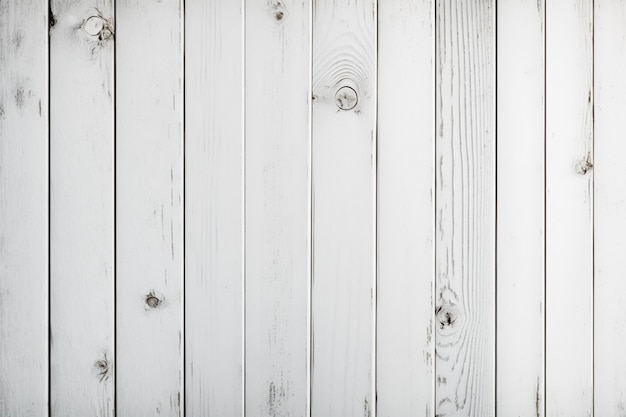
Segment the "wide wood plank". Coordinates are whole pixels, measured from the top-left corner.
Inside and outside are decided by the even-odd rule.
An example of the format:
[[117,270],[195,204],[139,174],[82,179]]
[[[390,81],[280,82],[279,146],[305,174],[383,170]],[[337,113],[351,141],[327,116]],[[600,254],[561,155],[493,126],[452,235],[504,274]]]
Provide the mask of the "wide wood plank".
[[243,15],[241,2],[226,0],[208,2],[203,0],[188,0],[185,5],[185,215],[185,283],[186,410],[187,416],[240,416],[242,412],[243,372],[242,366],[243,274],[243,77]]
[[54,24],[50,31],[50,225],[51,381],[51,411],[54,416],[79,415],[114,416],[113,381],[114,354],[113,341],[114,333],[113,210],[114,202],[113,179],[114,126],[113,43],[113,2],[108,0],[97,3],[73,0],[54,0],[51,5]]
[[544,218],[545,181],[544,52],[545,5],[543,1],[507,0],[498,4],[497,17],[497,245],[497,393],[498,415],[505,416],[536,417],[545,415],[544,380],[544,357],[545,283],[544,266],[545,235]]
[[145,3],[139,0],[118,0],[116,4],[117,27],[116,38],[116,245],[117,273],[116,296],[117,416],[182,416],[182,382],[183,328],[182,313],[183,257],[183,195],[182,84],[181,1],[175,0]]
[[0,416],[48,416],[48,18],[48,3],[40,1],[22,0],[18,1],[4,1],[0,3],[0,370]]
[[374,0],[357,1],[315,1],[313,21],[313,76],[312,161],[313,207],[312,348],[311,415],[317,417],[349,417],[373,415],[375,397],[373,388],[375,380],[374,355],[374,332],[376,297],[375,279],[376,274],[376,9]]
[[494,66],[495,62],[494,29],[495,10],[493,1],[458,2],[450,0],[437,2],[436,17],[436,232],[436,298],[435,302],[436,326],[436,416],[494,416],[495,403],[495,213]]
[[546,415],[552,417],[564,416],[573,417],[591,415],[593,409],[592,364],[593,306],[593,101],[593,38],[592,0],[554,0],[546,6],[546,254]]
[[626,297],[626,265],[623,260],[626,249],[626,167],[623,160],[626,149],[624,134],[626,130],[626,119],[623,112],[626,107],[626,81],[624,74],[626,59],[626,2],[615,0],[594,0],[594,121],[594,143],[594,288],[594,412],[594,416],[626,416],[626,358],[624,354],[624,342],[626,338],[626,323],[623,319],[623,308]]
[[434,233],[434,2],[429,0],[414,1],[404,0],[379,0],[378,5],[378,254],[377,361],[377,416],[385,417],[434,415]]
[[245,288],[246,292],[245,335],[245,410],[248,417],[277,416],[306,416],[308,391],[307,359],[308,355],[308,312],[310,191],[309,186],[309,150],[310,62],[309,39],[310,0],[246,1],[245,76],[245,214]]

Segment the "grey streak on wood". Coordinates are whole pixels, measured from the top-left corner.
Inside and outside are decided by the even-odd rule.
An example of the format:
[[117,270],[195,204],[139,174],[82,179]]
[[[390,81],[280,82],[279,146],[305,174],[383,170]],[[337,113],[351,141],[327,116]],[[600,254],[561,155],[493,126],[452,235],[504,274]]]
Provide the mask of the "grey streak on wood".
[[[163,0],[146,3],[138,0],[117,0],[115,5],[116,15],[115,35],[116,49],[116,287],[116,412],[118,417],[157,415],[176,417],[184,415],[184,387],[183,258],[184,197],[183,180],[184,155],[183,150],[183,29],[182,0]],[[151,290],[162,295],[155,298],[167,301],[154,308],[146,303],[151,297],[145,298]]]
[[113,14],[113,1],[102,1],[97,9],[80,1],[56,0],[50,3],[50,11],[54,16],[54,28],[50,32],[50,328],[52,342],[50,349],[50,406],[52,415],[94,415],[100,417],[114,416],[114,364],[103,373],[104,363],[115,362],[114,343],[114,256],[113,213],[114,209],[113,170],[114,129],[113,74],[114,46],[112,40],[102,41],[83,30],[90,16],[103,16],[112,28]]
[[48,214],[48,54],[47,5],[42,1],[25,0],[1,2],[0,7],[0,370],[0,416],[48,416],[48,409]]
[[514,415],[522,417],[545,416],[545,216],[545,62],[544,58],[545,30],[545,10],[541,0],[536,4],[523,0],[508,0],[497,5],[497,139],[497,264],[498,268],[497,313],[497,355],[496,360],[497,382],[497,409],[499,415]]
[[436,416],[495,416],[495,171],[495,126],[494,101],[495,41],[494,36],[495,4],[491,1],[469,2],[439,1],[436,7],[436,164],[436,292],[435,309],[438,321],[435,332],[436,350]]
[[243,2],[228,0],[211,1],[199,0],[186,0],[185,5],[185,205],[185,363],[185,408],[187,417],[212,416],[242,416],[243,410],[243,177]]
[[586,417],[593,413],[593,311],[594,271],[593,222],[594,176],[596,169],[592,168],[594,140],[593,115],[593,35],[594,31],[593,0],[555,0],[546,3],[546,262],[546,360],[546,416]]
[[307,415],[308,379],[308,305],[310,241],[309,143],[310,51],[310,0],[272,0],[246,3],[245,34],[245,309],[245,411],[250,416],[303,417]]
[[[311,413],[313,417],[359,416],[374,413],[375,396],[374,339],[376,288],[376,69],[376,9],[374,0],[355,2],[343,0],[313,2],[313,36],[312,93],[314,97],[311,116],[312,138],[312,269],[311,312],[312,316]],[[340,110],[337,106],[336,92],[343,87],[350,87],[359,95],[353,109]]]

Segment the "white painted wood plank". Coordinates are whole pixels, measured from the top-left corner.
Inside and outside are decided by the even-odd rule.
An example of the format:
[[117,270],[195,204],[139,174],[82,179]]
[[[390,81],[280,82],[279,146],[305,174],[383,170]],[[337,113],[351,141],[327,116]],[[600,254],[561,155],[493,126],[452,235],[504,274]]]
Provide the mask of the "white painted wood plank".
[[183,197],[182,82],[181,5],[178,0],[164,0],[148,4],[138,0],[121,0],[116,3],[117,26],[116,73],[116,216],[117,274],[116,295],[117,417],[130,417],[156,415],[177,416],[182,415],[182,336],[183,214],[182,209]]
[[626,166],[623,159],[626,151],[624,136],[626,125],[624,110],[626,106],[626,81],[624,74],[626,59],[626,2],[614,0],[594,0],[594,118],[595,122],[594,133],[594,272],[595,293],[594,308],[594,416],[626,416],[626,358],[624,354],[624,342],[626,338],[626,323],[623,319],[623,309],[626,293],[624,253],[626,253]]
[[544,226],[545,194],[544,183],[545,179],[544,64],[544,28],[545,6],[542,1],[509,0],[498,3],[497,11],[497,278],[497,393],[498,415],[505,416],[535,417],[545,415],[544,382],[544,325],[545,315],[544,292],[544,266],[545,233]]
[[48,21],[48,6],[46,2],[30,0],[0,2],[0,370],[0,416],[48,416]]
[[50,30],[50,266],[51,396],[51,414],[58,415],[113,416],[114,318],[113,228],[114,182],[113,163],[114,142],[113,75],[113,2],[108,0],[95,3],[71,0],[55,0],[50,4],[55,25]]
[[317,417],[374,416],[375,403],[374,342],[376,255],[376,23],[376,8],[373,0],[358,2],[343,1],[318,1],[314,3],[313,56],[312,168],[313,202],[312,352],[311,415]]
[[557,0],[548,3],[546,9],[546,247],[546,415],[552,417],[564,416],[571,417],[591,415],[593,396],[592,388],[593,254],[592,230],[593,226],[592,195],[593,182],[592,159],[593,141],[592,4],[592,0]]
[[494,82],[495,62],[494,29],[495,10],[493,1],[457,2],[448,0],[438,2],[436,13],[436,134],[436,298],[435,302],[436,322],[436,416],[493,416],[495,404],[495,176]]
[[246,232],[245,253],[246,312],[245,323],[245,402],[246,415],[251,417],[274,416],[306,416],[308,391],[307,365],[308,349],[308,312],[310,191],[309,186],[309,149],[310,63],[309,36],[310,4],[308,0],[246,1],[245,136],[245,228]]
[[230,0],[208,2],[201,0],[188,0],[185,5],[185,156],[185,248],[186,412],[188,416],[240,416],[242,412],[243,372],[242,356],[243,352],[243,293],[243,102],[243,16],[241,3]]
[[378,254],[377,361],[377,416],[385,417],[434,415],[434,308],[433,301],[434,279],[434,77],[434,2],[429,0],[414,1],[402,0],[379,0],[378,5]]

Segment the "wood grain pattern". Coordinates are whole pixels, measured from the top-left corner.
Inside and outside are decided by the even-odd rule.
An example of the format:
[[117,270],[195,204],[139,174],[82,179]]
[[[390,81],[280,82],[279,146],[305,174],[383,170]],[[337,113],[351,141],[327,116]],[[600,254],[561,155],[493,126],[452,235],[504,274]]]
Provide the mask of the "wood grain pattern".
[[546,182],[546,338],[546,415],[552,417],[564,416],[573,417],[591,415],[593,404],[592,369],[593,301],[593,141],[593,37],[592,0],[569,1],[557,0],[549,3],[546,8]]
[[45,2],[29,0],[16,1],[4,1],[0,3],[0,370],[0,416],[48,416],[48,410],[48,74],[48,8]]
[[116,74],[116,188],[117,284],[116,288],[117,314],[116,328],[117,366],[117,417],[156,416],[179,416],[183,414],[182,372],[183,338],[182,329],[183,239],[183,193],[182,84],[181,3],[177,0],[168,0],[146,3],[139,0],[119,0],[116,4],[117,25]]
[[545,4],[540,1],[536,3],[523,0],[509,0],[498,4],[497,13],[497,233],[497,273],[498,279],[497,302],[497,394],[498,414],[505,416],[536,417],[545,415],[544,376],[545,265],[544,261],[545,239],[544,217],[545,145],[544,48]]
[[310,2],[306,0],[246,1],[245,76],[246,93],[245,104],[245,182],[245,228],[246,232],[245,253],[246,312],[245,327],[245,366],[246,372],[245,405],[247,416],[306,416],[308,388],[307,368],[308,344],[309,222],[309,141],[310,65],[309,36]]
[[377,336],[377,416],[384,417],[434,415],[434,239],[434,1],[380,0],[378,4],[378,279]]
[[51,407],[52,415],[91,415],[101,417],[113,416],[114,410],[114,356],[113,339],[114,335],[113,210],[114,202],[113,179],[114,136],[113,127],[114,96],[113,73],[113,1],[102,1],[94,5],[83,1],[55,0],[50,4],[55,25],[50,30],[50,259]]
[[225,0],[209,2],[201,0],[188,0],[185,5],[185,209],[185,286],[186,416],[242,416],[243,371],[242,354],[243,287],[243,111],[242,104],[243,90],[243,16],[240,2]]
[[494,63],[494,3],[490,1],[459,2],[443,0],[437,2],[436,17],[436,134],[436,297],[435,304],[436,322],[436,416],[493,416],[495,412],[495,355],[495,220]]
[[595,140],[594,151],[594,296],[594,416],[626,416],[626,360],[623,347],[626,340],[626,324],[623,319],[623,309],[626,293],[624,253],[626,249],[626,188],[624,181],[626,170],[623,157],[626,147],[624,140],[626,121],[624,114],[626,103],[626,82],[623,69],[626,62],[626,3],[614,0],[594,0],[594,136]]
[[319,1],[314,4],[313,29],[313,108],[312,119],[313,205],[312,350],[311,415],[315,417],[373,416],[375,369],[373,365],[374,346],[376,247],[376,8],[373,0],[357,2],[342,1]]

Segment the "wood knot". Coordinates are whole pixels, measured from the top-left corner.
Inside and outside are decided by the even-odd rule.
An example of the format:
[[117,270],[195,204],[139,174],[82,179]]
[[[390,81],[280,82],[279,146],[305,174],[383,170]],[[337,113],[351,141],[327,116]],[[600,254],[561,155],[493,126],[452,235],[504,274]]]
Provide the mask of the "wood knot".
[[109,39],[113,36],[113,31],[111,25],[107,20],[100,16],[91,16],[84,20],[81,26],[84,31],[89,35],[93,37],[97,37],[99,41],[105,41]]
[[111,365],[105,353],[103,358],[98,360],[94,363],[93,370],[94,368],[94,373],[100,382],[107,381],[110,376],[110,371]]
[[587,159],[585,159],[577,162],[574,168],[576,173],[580,175],[584,175],[593,168],[593,164]]
[[358,102],[358,96],[355,90],[351,87],[347,86],[343,86],[336,92],[335,97],[335,102],[338,108],[346,111],[351,110],[355,108]]
[[164,301],[164,298],[162,294],[159,294],[152,290],[149,293],[144,296],[144,300],[146,307],[146,309],[155,309],[163,305]]
[[441,330],[447,327],[451,327],[457,322],[459,317],[458,310],[452,305],[445,305],[437,308],[435,312],[437,321],[439,324]]
[[287,11],[284,4],[281,0],[276,0],[272,2],[271,1],[270,7],[271,13],[273,17],[276,22],[280,22],[284,20],[287,16]]
[[51,29],[55,26],[56,22],[56,19],[52,11],[51,7],[49,7],[48,15],[48,19],[49,29]]

